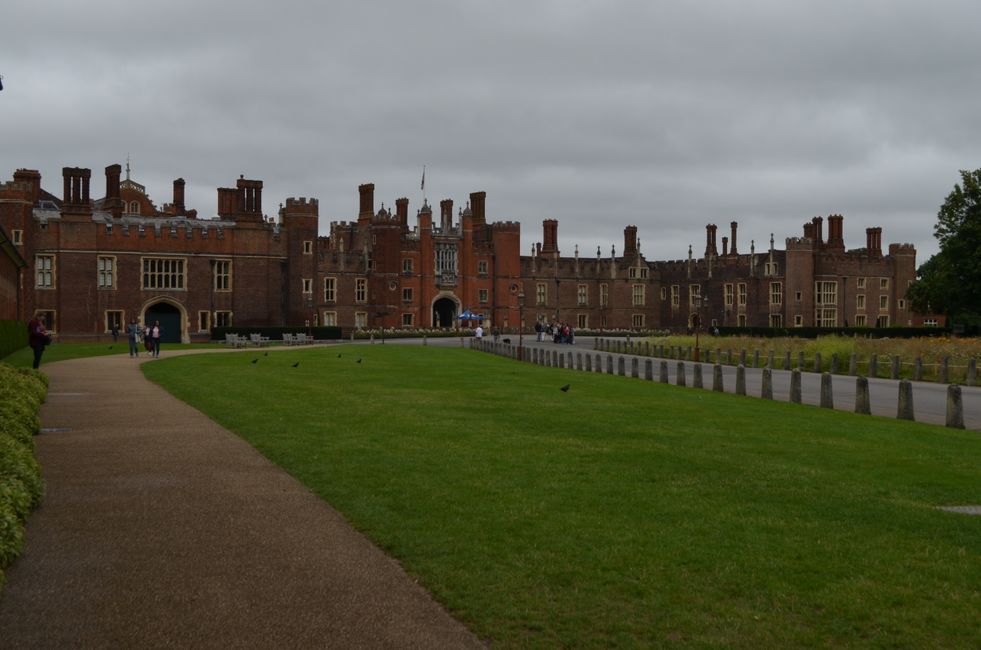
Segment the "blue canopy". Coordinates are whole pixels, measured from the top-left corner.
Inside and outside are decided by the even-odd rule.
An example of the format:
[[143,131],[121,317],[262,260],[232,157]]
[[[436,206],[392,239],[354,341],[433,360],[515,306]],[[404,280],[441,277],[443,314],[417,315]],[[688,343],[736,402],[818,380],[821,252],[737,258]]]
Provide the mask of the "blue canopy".
[[462,312],[458,318],[461,320],[483,320],[483,316],[479,314],[474,314],[468,309]]

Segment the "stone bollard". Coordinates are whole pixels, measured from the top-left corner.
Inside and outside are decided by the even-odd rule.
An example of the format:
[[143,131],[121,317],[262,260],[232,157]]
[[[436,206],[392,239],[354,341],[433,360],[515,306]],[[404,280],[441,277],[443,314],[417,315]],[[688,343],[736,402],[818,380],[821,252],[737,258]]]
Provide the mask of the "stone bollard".
[[894,355],[891,359],[891,379],[899,379],[900,374],[901,361],[899,355]]
[[822,372],[822,356],[820,352],[815,352],[813,370],[816,374]]
[[668,368],[667,361],[661,360],[659,367],[659,379],[660,383],[666,384],[669,382],[668,373]]
[[[373,345],[375,342],[375,338],[373,332],[369,337],[369,343]],[[461,345],[463,345],[463,339],[461,336]]]
[[625,357],[621,356],[618,356],[617,361],[617,375],[621,376],[625,376]]
[[746,396],[745,366],[741,363],[736,367],[736,384],[735,393],[738,395]]
[[833,375],[838,374],[839,370],[839,357],[838,353],[833,353],[832,355],[830,367],[829,372]]
[[598,353],[595,357],[595,361],[594,368],[596,373],[602,373],[602,356]]
[[639,359],[636,357],[631,357],[631,378],[639,378]]
[[797,358],[797,369],[802,371],[806,368],[804,368],[805,359],[803,351],[799,351]]
[[428,346],[428,341],[426,336],[424,334],[422,345],[424,346]]
[[801,372],[800,368],[796,368],[791,372],[790,395],[790,402],[799,404],[802,403],[801,378]]
[[716,392],[724,392],[723,375],[721,364],[717,362],[713,367],[713,386],[712,390]]
[[783,370],[789,371],[791,368],[791,353],[789,350],[785,352],[783,364]]
[[967,373],[966,378],[966,382],[968,386],[975,386],[976,384],[977,371],[976,368],[976,360],[973,358],[971,358],[968,363]]
[[584,370],[583,357],[583,353],[576,353],[576,369],[580,371]]
[[585,372],[592,372],[592,355],[587,353],[585,356],[585,366],[584,368]]
[[649,358],[645,360],[645,380],[653,381],[653,360]]
[[820,405],[821,408],[826,408],[833,409],[833,398],[832,375],[826,372],[821,374]]
[[771,400],[773,399],[772,380],[772,371],[770,367],[765,367],[762,372],[761,394],[761,398]]
[[676,384],[679,386],[686,386],[686,380],[685,365],[683,361],[678,361],[676,369]]
[[849,364],[849,369],[848,374],[854,376],[857,371],[857,358],[856,353],[850,353]]
[[913,381],[922,381],[922,373],[923,365],[921,357],[917,356],[914,363]]
[[559,355],[558,362],[558,367],[564,369],[566,366],[566,357],[564,353],[563,353]]
[[693,363],[693,380],[692,385],[696,388],[703,388],[702,363]]
[[607,374],[614,375],[614,363],[612,355],[607,355]]
[[944,356],[941,361],[940,376],[940,382],[945,384],[949,383],[949,357]]
[[692,354],[693,354],[691,345],[690,347],[689,345],[686,350],[686,354],[685,359],[690,360],[692,359]]
[[774,351],[770,350],[768,353],[767,366],[768,368],[773,369],[774,367]]
[[856,388],[855,413],[862,414],[871,415],[869,388],[868,379],[864,377],[860,376],[856,378]]
[[753,367],[757,369],[760,365],[759,360],[760,362],[760,354],[759,350],[754,350],[753,361]]
[[869,365],[869,374],[868,372],[870,378],[876,378],[878,375],[878,358],[876,353],[872,353],[870,356]]
[[946,427],[965,429],[964,423],[962,395],[961,387],[956,384],[950,384],[947,390],[946,417]]
[[899,381],[899,393],[898,400],[897,419],[914,420],[914,411],[913,402],[912,383],[905,379]]

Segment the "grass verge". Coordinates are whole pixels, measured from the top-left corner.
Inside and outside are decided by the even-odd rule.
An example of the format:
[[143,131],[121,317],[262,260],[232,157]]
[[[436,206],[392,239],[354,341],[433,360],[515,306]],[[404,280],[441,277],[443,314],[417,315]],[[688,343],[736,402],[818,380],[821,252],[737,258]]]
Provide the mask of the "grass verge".
[[[119,354],[128,354],[128,342],[122,338],[117,343],[55,343],[47,347],[42,357],[41,366],[42,371],[45,364],[72,359]],[[29,347],[24,347],[12,353],[1,361],[18,368],[31,368],[33,361],[33,350]],[[165,355],[167,351],[174,350],[221,348],[226,346],[216,343],[193,343],[191,344],[163,344],[161,354]],[[147,354],[141,343],[141,355]]]
[[609,376],[531,366],[466,350],[393,346],[352,346],[314,350],[284,351],[252,363],[253,355],[205,355],[168,359],[143,366],[146,376],[232,429],[330,503],[403,565],[476,633],[504,647],[594,647],[684,644],[742,647],[828,645],[840,646],[969,647],[981,643],[976,614],[981,608],[981,518],[936,511],[933,505],[981,503],[981,439],[974,433]]

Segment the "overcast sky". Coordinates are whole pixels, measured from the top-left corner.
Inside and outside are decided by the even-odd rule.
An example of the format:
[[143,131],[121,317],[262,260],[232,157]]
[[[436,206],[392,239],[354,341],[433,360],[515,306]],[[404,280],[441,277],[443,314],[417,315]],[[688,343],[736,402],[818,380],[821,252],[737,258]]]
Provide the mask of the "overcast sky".
[[216,187],[233,185],[239,175],[264,181],[264,212],[271,216],[288,196],[318,197],[323,235],[330,221],[356,219],[359,183],[375,182],[376,208],[409,196],[411,226],[422,201],[420,178],[426,164],[426,194],[432,206],[449,197],[461,208],[472,191],[486,190],[488,220],[520,220],[524,254],[540,239],[542,219],[558,218],[562,254],[621,251],[624,225],[635,224],[647,259],[677,259],[704,252],[706,223],[718,224],[720,240],[739,221],[739,252],[766,249],[772,231],[779,247],[814,216],[843,213],[846,247],[864,247],[866,226],[882,226],[882,242],[914,242],[920,264],[936,251],[933,229],[938,208],[964,170],[981,167],[980,3],[975,0],[653,2],[649,1],[356,1],[250,3],[55,1],[5,3],[0,44],[0,177],[8,181],[19,166],[41,170],[44,188],[60,196],[62,166],[93,169],[92,197],[104,196],[104,167],[131,158],[133,180],[143,183],[158,206],[171,200],[173,178],[187,180],[186,203],[203,217],[216,215]]

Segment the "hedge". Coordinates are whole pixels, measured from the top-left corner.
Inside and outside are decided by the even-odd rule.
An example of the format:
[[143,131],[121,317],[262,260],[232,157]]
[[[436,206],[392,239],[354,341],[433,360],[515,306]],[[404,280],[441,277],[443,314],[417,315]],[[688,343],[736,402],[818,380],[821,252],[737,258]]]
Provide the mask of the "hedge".
[[27,323],[21,321],[9,320],[0,320],[0,359],[4,358],[10,354],[28,345],[28,336]]
[[44,489],[39,466],[35,457],[34,436],[39,430],[38,412],[47,392],[47,378],[36,370],[16,369],[7,364],[0,363],[0,589],[5,581],[5,569],[20,553],[23,542],[23,529],[27,516],[41,501]]
[[341,327],[315,327],[309,328],[302,326],[268,327],[260,326],[246,326],[244,327],[220,327],[211,329],[211,341],[225,341],[225,334],[236,334],[242,336],[248,336],[252,334],[257,334],[268,337],[272,340],[282,340],[283,333],[300,334],[312,334],[315,339],[319,340],[338,339],[342,338]]
[[860,327],[839,327],[833,328],[811,327],[787,327],[781,328],[759,327],[717,327],[718,335],[729,336],[746,336],[770,338],[777,337],[813,338],[829,335],[856,336],[866,338],[900,338],[943,337],[951,335],[949,329],[937,327],[894,327],[882,328]]

